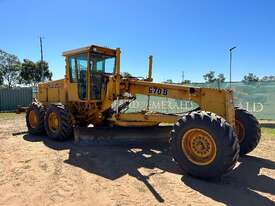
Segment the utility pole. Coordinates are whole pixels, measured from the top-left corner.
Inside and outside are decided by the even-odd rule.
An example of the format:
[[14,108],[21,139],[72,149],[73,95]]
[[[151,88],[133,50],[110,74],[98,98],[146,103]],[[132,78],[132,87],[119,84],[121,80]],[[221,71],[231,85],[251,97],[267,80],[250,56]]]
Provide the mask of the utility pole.
[[232,85],[232,51],[238,47],[235,46],[229,49],[230,53],[230,89]]
[[182,84],[184,81],[184,77],[185,79],[184,75],[184,71],[182,71]]
[[42,82],[44,82],[44,76],[43,61],[43,42],[42,41],[43,37],[40,36],[40,49],[41,61],[41,65],[42,69],[41,67],[42,73]]

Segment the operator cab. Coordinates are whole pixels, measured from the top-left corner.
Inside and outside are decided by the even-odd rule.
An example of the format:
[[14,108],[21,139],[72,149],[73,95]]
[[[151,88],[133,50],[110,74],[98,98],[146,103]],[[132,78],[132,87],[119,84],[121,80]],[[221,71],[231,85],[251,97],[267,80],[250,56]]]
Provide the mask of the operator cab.
[[119,58],[119,52],[116,50],[93,45],[91,46],[82,48],[65,52],[63,54],[66,58],[66,73],[69,79],[69,83],[73,84],[77,84],[78,96],[80,100],[101,100],[104,95],[105,91],[106,83],[108,79],[108,76],[116,74],[116,61],[117,57]]
[[101,94],[105,91],[106,81],[105,75],[112,74],[114,74],[115,66],[115,57],[100,54],[92,53],[91,54],[90,58],[91,78],[91,95],[90,93],[91,99],[98,100],[102,99],[101,98]]

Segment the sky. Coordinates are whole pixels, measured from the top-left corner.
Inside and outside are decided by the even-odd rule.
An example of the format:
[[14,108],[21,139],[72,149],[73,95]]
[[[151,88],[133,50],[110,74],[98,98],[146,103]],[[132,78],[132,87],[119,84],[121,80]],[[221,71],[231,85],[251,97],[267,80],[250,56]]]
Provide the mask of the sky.
[[153,77],[155,81],[159,82],[171,79],[175,82],[180,82],[182,78],[182,71],[184,71],[184,78],[196,82],[204,81],[202,75],[212,70],[218,73],[224,73],[228,81],[229,77],[229,48],[234,46],[238,47],[233,52],[232,81],[240,81],[246,73],[252,72],[258,76],[275,75],[275,0],[269,0],[100,0],[79,0],[75,1],[65,0],[0,0],[0,49],[16,55],[22,60],[26,58],[35,61],[40,60],[39,36],[43,36],[44,50],[44,59],[49,63],[50,69],[53,73],[53,79],[59,79],[64,77],[64,59],[62,52],[68,50],[95,44],[112,48],[121,48],[121,72],[128,72],[135,76],[147,76],[148,68],[147,59],[149,55],[154,55],[153,70]]

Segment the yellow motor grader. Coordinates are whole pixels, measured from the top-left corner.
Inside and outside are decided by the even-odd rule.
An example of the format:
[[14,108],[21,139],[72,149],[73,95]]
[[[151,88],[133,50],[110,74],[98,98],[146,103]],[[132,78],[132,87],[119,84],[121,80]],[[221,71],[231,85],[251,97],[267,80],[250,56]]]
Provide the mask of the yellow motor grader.
[[[47,136],[55,140],[65,140],[73,136],[73,128],[78,127],[85,127],[91,124],[95,127],[108,126],[111,131],[113,127],[153,127],[163,123],[174,123],[173,129],[170,134],[171,153],[174,159],[184,171],[194,176],[202,178],[214,178],[230,171],[234,166],[239,156],[252,151],[257,145],[261,136],[259,123],[253,115],[242,109],[234,107],[232,90],[226,90],[160,83],[154,83],[152,77],[152,56],[149,57],[149,65],[148,78],[144,79],[122,76],[120,70],[120,48],[114,49],[93,45],[86,47],[68,51],[63,53],[66,63],[66,73],[64,79],[39,84],[37,97],[26,112],[26,123],[30,134],[40,134],[46,132]],[[194,101],[199,107],[191,111],[180,114],[169,114],[145,110],[141,112],[125,113],[124,111],[138,94],[142,95],[164,97],[181,100]],[[115,101],[117,105],[113,106]]]

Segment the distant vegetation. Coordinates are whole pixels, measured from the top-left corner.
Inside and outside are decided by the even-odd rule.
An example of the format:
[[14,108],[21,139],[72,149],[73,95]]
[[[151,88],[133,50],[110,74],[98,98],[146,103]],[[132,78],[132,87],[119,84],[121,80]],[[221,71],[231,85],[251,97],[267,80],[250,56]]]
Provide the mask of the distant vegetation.
[[265,81],[275,81],[275,76],[270,75],[272,76],[265,76],[260,80]]
[[245,75],[242,81],[245,82],[251,82],[266,81],[275,81],[275,76],[265,76],[261,78],[260,78],[254,74],[252,73],[247,73],[249,74]]
[[126,72],[122,72],[121,75],[126,78],[132,77],[132,75],[130,73]]
[[[52,73],[50,72],[48,63],[45,61],[40,61],[34,62],[28,59],[24,59],[23,62],[20,62],[19,58],[15,55],[4,51],[0,49],[0,87],[6,87],[11,88],[20,85],[32,86],[36,86],[39,82],[43,81],[52,80]],[[224,74],[222,73],[215,75],[215,71],[211,70],[204,75],[203,74],[203,79],[208,83],[219,82],[225,82],[226,79]],[[275,76],[271,75],[272,76],[265,76],[261,78],[252,73],[248,73],[248,74],[244,76],[242,81],[247,83],[251,82],[266,81],[275,81]],[[175,83],[172,79],[168,79],[162,83],[175,84],[190,84],[192,80],[185,80],[179,83]],[[123,72],[122,75],[124,77],[133,77],[129,72]]]
[[244,76],[243,81],[244,82],[256,82],[260,80],[259,77],[258,77],[252,73],[248,73],[248,74]]
[[[215,75],[215,72],[211,70],[204,75],[203,74],[203,78],[207,84],[208,83],[221,82],[219,83],[225,82],[226,79],[224,74],[222,73]],[[275,81],[275,76],[271,75],[272,76],[265,76],[261,78],[252,73],[248,73],[243,77],[242,82],[247,83],[262,81]],[[163,83],[176,84],[189,84],[192,82],[189,80],[184,80],[184,81],[180,83],[176,83],[171,79],[167,79],[169,80],[163,81]]]
[[216,76],[215,77],[215,73],[214,71],[210,71],[204,75],[203,76],[204,80],[209,83],[215,82],[220,81],[218,82],[223,82],[225,81],[225,77],[224,74],[221,73]]
[[26,85],[35,85],[44,80],[42,78],[45,80],[51,80],[52,76],[52,74],[49,70],[49,67],[47,62],[43,61],[44,62],[39,61],[35,63],[30,60],[26,59],[24,59],[22,64],[21,65],[21,69],[20,74],[21,78],[19,79],[20,83],[22,83]]
[[37,84],[43,80],[42,77],[44,77],[44,80],[51,80],[52,76],[52,74],[49,69],[48,63],[44,61],[39,61],[35,63],[34,62],[30,60],[24,59],[22,63],[20,62],[19,58],[15,55],[6,52],[0,49],[0,86],[10,88],[20,85],[33,86],[37,85]]

